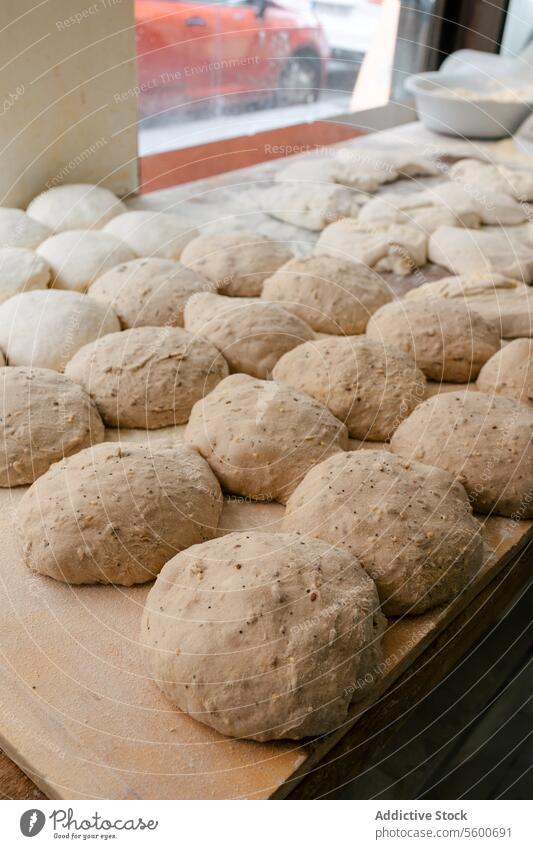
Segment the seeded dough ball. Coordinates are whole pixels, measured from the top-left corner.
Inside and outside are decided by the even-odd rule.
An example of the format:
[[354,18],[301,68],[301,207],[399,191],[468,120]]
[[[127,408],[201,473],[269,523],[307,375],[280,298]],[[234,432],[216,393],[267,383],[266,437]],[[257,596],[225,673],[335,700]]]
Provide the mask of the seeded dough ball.
[[146,257],[157,257],[165,259],[178,259],[187,243],[198,235],[197,230],[191,227],[187,219],[178,215],[150,210],[136,210],[126,212],[113,218],[105,227],[104,231],[110,233],[128,245],[135,254]]
[[344,218],[327,226],[321,233],[314,250],[315,255],[339,256],[344,259],[360,262],[373,268],[378,272],[392,272],[402,275],[412,273],[415,268],[425,265],[427,258],[427,235],[420,227],[403,224],[379,225],[360,224],[357,219]]
[[0,487],[12,487],[30,483],[47,471],[50,465],[93,444],[103,441],[105,429],[95,405],[81,387],[56,371],[46,369],[23,367],[0,368]]
[[52,236],[38,247],[38,254],[43,257],[51,268],[52,276],[52,285],[56,288],[85,292],[94,280],[110,268],[133,259],[136,255],[130,248],[114,236],[108,233],[97,231],[72,230]]
[[362,263],[355,263],[329,256],[314,256],[305,258],[294,258],[280,268],[263,283],[262,298],[270,301],[281,302],[283,306],[304,320],[316,331],[329,334],[348,335],[364,333],[369,318],[379,307],[392,300],[388,288],[378,275]]
[[476,378],[482,365],[500,348],[500,339],[496,328],[464,303],[443,299],[397,301],[388,304],[378,310],[369,321],[367,328],[368,337],[397,347],[414,357],[416,364],[429,379],[458,383],[464,383]]
[[32,218],[20,209],[12,208],[0,208],[0,245],[2,248],[13,247],[30,249],[34,249],[43,241],[51,235],[50,229]]
[[397,349],[362,337],[354,339],[343,338],[325,339],[306,343],[285,354],[278,362],[273,371],[273,379],[305,392],[329,408],[332,413],[347,426],[350,436],[360,439],[387,441],[398,424],[426,397],[426,381],[423,373],[416,367],[412,358]]
[[51,275],[50,268],[44,259],[34,252],[25,248],[8,247],[0,249],[0,303],[21,292],[37,289],[46,289]]
[[477,382],[477,387],[481,392],[506,396],[526,404],[533,405],[533,339],[514,339],[490,358],[481,369]]
[[221,351],[233,372],[243,372],[259,378],[269,377],[275,364],[283,354],[304,342],[314,338],[314,334],[306,322],[286,310],[281,306],[254,299],[236,299],[209,293],[193,295],[187,303],[185,309],[185,327],[191,333],[208,339]]
[[404,460],[385,451],[359,450],[331,457],[311,470],[289,499],[282,526],[284,531],[301,533],[305,538],[317,537],[358,557],[364,568],[376,583],[383,608],[386,614],[420,613],[454,598],[465,589],[482,564],[483,542],[480,523],[475,519],[465,490],[450,474],[434,467]]
[[19,294],[0,305],[0,347],[5,352],[10,365],[30,365],[62,371],[67,362],[80,347],[102,335],[120,330],[120,325],[117,317],[112,309],[80,293],[51,290],[38,290]]
[[227,735],[263,741],[282,738],[298,739],[334,730],[346,720],[353,683],[371,668],[370,654],[375,668],[381,660],[380,640],[384,625],[375,588],[353,557],[317,540],[302,540],[294,534],[233,533],[187,550],[168,562],[148,595],[143,616],[141,636],[147,667],[158,685],[174,704],[198,720]]
[[162,445],[155,451],[134,444],[102,443],[55,464],[30,487],[18,504],[17,519],[25,562],[33,571],[70,584],[111,583],[127,586],[152,580],[167,560],[183,549],[211,538],[215,534],[222,506],[220,487],[208,466],[197,453],[182,444]]
[[187,422],[194,403],[213,389],[220,380],[229,373],[227,363],[216,348],[207,340],[193,337],[181,328],[160,328],[140,327],[105,336],[79,350],[65,368],[67,376],[81,384],[94,400],[105,423],[110,427],[143,428],[153,429]]
[[96,300],[110,304],[119,317],[122,327],[127,328],[143,326],[183,326],[183,312],[185,304],[191,295],[212,288],[211,284],[199,275],[180,263],[165,259],[153,258],[141,258],[116,266],[99,277],[89,288],[88,294]]
[[196,448],[206,458],[225,490],[256,500],[285,502],[289,495],[312,466],[336,452],[347,450],[348,438],[346,427],[333,416],[327,408],[305,394],[289,388],[275,381],[262,381],[240,373],[225,379],[208,395],[194,406],[185,434],[185,440]]
[[100,186],[79,183],[54,187],[42,193],[32,200],[27,209],[28,215],[45,225],[51,230],[56,233],[68,230],[97,229],[102,228],[110,219],[126,210],[124,204],[109,190]]
[[396,430],[391,441],[391,449],[401,456],[437,466],[450,472],[463,484],[477,512],[511,516],[516,512],[523,519],[533,517],[533,501],[531,494],[533,483],[533,411],[528,407],[508,398],[494,397],[478,392],[465,391],[445,393],[431,398],[419,405],[414,411]]
[[220,294],[232,296],[259,296],[265,279],[291,258],[292,254],[285,245],[254,232],[242,231],[237,233],[206,235],[202,235],[191,241],[185,248],[181,256],[181,261],[214,284]]

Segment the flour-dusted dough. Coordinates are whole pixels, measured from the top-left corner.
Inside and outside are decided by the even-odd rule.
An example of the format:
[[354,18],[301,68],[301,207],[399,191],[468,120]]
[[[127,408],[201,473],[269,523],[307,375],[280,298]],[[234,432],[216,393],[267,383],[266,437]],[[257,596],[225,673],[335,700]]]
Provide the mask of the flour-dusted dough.
[[404,457],[437,466],[450,472],[465,486],[476,511],[523,518],[533,517],[533,500],[531,496],[533,484],[533,411],[525,405],[504,397],[490,396],[480,392],[463,391],[446,393],[432,397],[418,406],[393,434],[390,448]]
[[141,639],[148,669],[163,692],[185,713],[227,735],[263,741],[282,738],[297,739],[332,731],[345,721],[356,681],[368,674],[376,681],[382,656],[380,642],[384,626],[375,586],[352,556],[318,540],[302,540],[294,534],[233,533],[186,550],[166,564],[147,598],[142,621]]
[[132,210],[115,217],[105,226],[104,231],[110,233],[120,239],[130,247],[136,255],[146,257],[157,257],[165,259],[178,259],[186,245],[198,235],[198,231],[190,225],[188,219],[175,214],[149,210]]
[[484,190],[488,187],[494,191],[505,193],[521,201],[533,201],[533,170],[513,169],[504,166],[473,159],[462,159],[452,165],[449,170],[449,174],[452,179],[474,190],[478,188]]
[[295,226],[318,232],[332,222],[345,217],[357,217],[362,198],[350,189],[337,185],[315,185],[284,183],[279,183],[263,192],[261,196],[261,209],[272,217]]
[[362,440],[387,441],[394,430],[426,396],[426,381],[423,373],[416,367],[412,358],[401,351],[364,337],[324,339],[303,344],[283,356],[273,370],[273,379],[305,392],[329,408],[335,417],[345,423],[351,436]]
[[333,416],[327,408],[307,395],[274,381],[264,381],[237,373],[225,379],[208,395],[194,406],[185,433],[185,440],[194,446],[209,463],[225,490],[255,500],[284,502],[310,468],[335,452],[347,450],[348,436],[346,427]]
[[68,230],[97,229],[101,228],[114,217],[126,211],[125,205],[109,190],[100,186],[79,183],[54,187],[42,193],[32,200],[27,209],[28,215],[45,225],[55,233]]
[[51,235],[50,229],[32,218],[20,209],[12,208],[0,208],[0,245],[2,248],[13,247],[30,249],[34,249],[42,242]]
[[18,504],[17,519],[25,563],[33,571],[70,584],[111,583],[127,586],[152,580],[167,560],[183,549],[215,536],[222,507],[222,497],[219,485],[205,461],[194,451],[182,444],[162,445],[154,449],[132,444],[102,443],[55,464],[30,487]]
[[456,226],[460,223],[454,213],[442,206],[430,206],[414,207],[406,202],[410,195],[390,195],[377,196],[361,207],[358,217],[359,223],[364,225],[391,226],[397,224],[405,224],[418,227],[425,233],[429,235],[442,226]]
[[190,298],[185,307],[185,327],[191,334],[208,339],[220,350],[233,372],[242,372],[258,378],[269,378],[273,368],[282,355],[314,337],[314,333],[307,323],[279,305],[252,298],[232,298],[211,293],[201,293]]
[[190,296],[198,292],[212,290],[212,284],[181,263],[153,257],[138,259],[116,266],[103,274],[89,287],[88,294],[96,300],[110,304],[117,314],[123,328],[138,326],[183,326],[183,313],[185,305]]
[[292,257],[290,250],[284,245],[260,234],[247,231],[232,233],[202,235],[191,241],[185,248],[181,256],[181,261],[214,284],[220,294],[232,296],[260,296],[264,280]]
[[533,406],[533,339],[516,339],[505,346],[485,363],[478,376],[477,386],[480,391],[489,394],[502,395]]
[[0,305],[0,347],[5,353],[10,365],[30,365],[61,371],[79,348],[100,336],[120,330],[118,318],[111,308],[79,293],[53,290],[37,290],[18,294]]
[[407,274],[426,263],[427,235],[418,227],[398,224],[389,226],[367,226],[359,224],[356,219],[346,218],[329,225],[323,230],[315,247],[315,255],[330,255],[361,262],[380,272],[391,271],[400,274]]
[[52,271],[52,284],[55,288],[85,292],[94,280],[110,268],[135,258],[136,254],[128,246],[110,233],[92,230],[71,230],[52,236],[39,246],[37,253],[45,259]]
[[23,367],[0,368],[0,487],[12,487],[30,483],[47,471],[51,464],[93,444],[103,441],[105,429],[95,405],[81,387],[58,372],[46,369]]
[[21,292],[37,289],[46,289],[51,276],[51,271],[46,261],[33,251],[24,248],[6,247],[0,249],[0,303]]
[[293,162],[276,172],[274,179],[276,183],[293,183],[304,187],[308,186],[323,187],[325,183],[332,183],[347,186],[362,192],[374,192],[382,183],[387,181],[384,172],[375,168],[362,167],[357,164],[352,165],[336,156],[329,156],[320,158],[306,159]]
[[367,337],[395,346],[413,357],[417,365],[429,379],[462,384],[476,378],[482,365],[501,347],[498,331],[481,316],[461,302],[442,298],[396,301],[381,308],[372,317],[367,327]]
[[376,583],[383,608],[387,614],[418,613],[455,598],[463,591],[481,566],[483,555],[483,541],[480,525],[475,518],[465,490],[449,473],[431,466],[404,460],[384,451],[358,450],[332,457],[311,470],[289,499],[282,526],[285,531],[300,533],[304,538],[317,537],[356,556]]
[[337,335],[364,333],[369,318],[379,307],[391,300],[391,293],[378,274],[363,264],[325,255],[291,259],[263,283],[262,298],[274,302],[280,302],[287,309],[307,322],[315,331]]
[[65,374],[82,385],[95,401],[103,419],[108,426],[116,427],[153,429],[183,423],[188,420],[192,406],[228,374],[228,366],[222,355],[208,340],[194,337],[181,328],[165,328],[139,327],[104,336],[80,349],[66,366]]
[[521,235],[514,236],[500,228],[485,228],[479,231],[452,227],[441,227],[430,236],[428,250],[429,259],[434,263],[442,266],[456,275],[479,273],[500,273],[527,283],[533,283],[533,254],[532,247]]

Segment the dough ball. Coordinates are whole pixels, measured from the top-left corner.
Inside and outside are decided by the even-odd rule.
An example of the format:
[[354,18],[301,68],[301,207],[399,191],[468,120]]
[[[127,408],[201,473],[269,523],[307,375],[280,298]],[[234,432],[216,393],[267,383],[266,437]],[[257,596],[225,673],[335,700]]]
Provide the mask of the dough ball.
[[498,165],[473,159],[462,159],[450,166],[449,175],[455,181],[463,184],[471,190],[484,189],[488,186],[494,191],[507,194],[520,201],[533,201],[533,171],[524,169],[512,169],[502,165]]
[[85,292],[94,280],[110,268],[133,259],[136,255],[128,246],[111,234],[99,231],[70,230],[50,237],[38,247],[38,254],[46,260],[52,271],[52,285],[56,288]]
[[44,259],[34,252],[24,248],[7,247],[0,249],[0,303],[21,292],[37,289],[47,289],[51,274],[50,268]]
[[148,596],[143,616],[141,636],[147,667],[161,689],[175,705],[198,720],[226,735],[263,741],[282,738],[296,739],[331,732],[346,720],[354,682],[369,672],[376,678],[381,655],[380,639],[384,626],[374,585],[353,557],[318,540],[302,540],[294,534],[233,533],[182,552],[166,564]]
[[94,400],[105,423],[110,427],[143,428],[153,429],[187,422],[194,403],[211,391],[228,373],[227,363],[216,348],[207,340],[194,337],[181,328],[165,328],[139,327],[107,335],[81,348],[66,366],[65,373],[72,379],[81,384]]
[[498,227],[486,227],[479,231],[450,227],[441,227],[430,236],[428,250],[430,261],[447,269],[454,274],[500,273],[526,283],[533,283],[533,254],[532,247],[523,236]]
[[288,501],[283,523],[283,530],[321,539],[359,558],[364,568],[376,583],[383,609],[387,614],[420,613],[454,598],[464,590],[482,564],[483,542],[480,525],[474,517],[465,489],[445,471],[417,462],[408,462],[385,451],[358,450],[332,457],[310,471]]
[[388,288],[376,273],[361,263],[356,263],[330,256],[313,256],[305,258],[294,258],[280,268],[263,283],[262,299],[283,303],[284,307],[307,322],[315,331],[336,335],[364,333],[369,318],[379,307],[392,300]]
[[115,217],[105,226],[104,230],[118,238],[130,247],[133,252],[139,256],[148,257],[158,257],[164,259],[178,259],[187,243],[198,235],[197,230],[191,227],[188,219],[174,214],[150,210],[135,210],[126,212]]
[[212,289],[212,285],[198,274],[180,263],[170,260],[155,258],[142,258],[118,265],[103,274],[89,287],[88,294],[96,300],[110,304],[118,316],[123,328],[130,328],[136,326],[183,326],[183,313],[185,304],[190,296],[198,292]]
[[500,348],[500,339],[496,329],[483,318],[464,304],[456,301],[436,298],[437,299],[396,301],[383,307],[372,316],[367,327],[367,337],[392,345],[413,356],[417,365],[429,379],[448,382],[464,383],[476,378],[482,365]]
[[20,367],[0,369],[0,487],[12,487],[30,483],[47,471],[50,465],[93,444],[103,441],[105,429],[95,405],[81,387],[56,371],[38,368]]
[[181,261],[214,284],[220,294],[232,296],[260,296],[264,280],[292,257],[290,250],[283,244],[256,233],[245,231],[235,233],[202,235],[192,240],[185,248],[181,256]]
[[109,190],[100,186],[80,183],[53,187],[42,193],[32,200],[27,209],[29,215],[56,233],[68,230],[99,229],[114,217],[125,211],[127,207]]
[[273,376],[275,380],[301,390],[328,407],[335,417],[345,423],[351,436],[362,440],[387,441],[396,427],[426,396],[426,381],[423,373],[416,367],[412,358],[401,351],[361,337],[354,339],[343,338],[325,339],[303,344],[283,356],[274,369]]
[[50,229],[32,218],[20,209],[12,208],[0,208],[0,245],[2,248],[13,247],[30,249],[34,249],[43,241],[51,235]]
[[258,501],[279,501],[283,504],[310,467],[331,455],[348,447],[347,428],[333,416],[327,408],[307,395],[274,381],[262,381],[243,374],[236,374],[225,379],[208,395],[193,408],[185,434],[185,440],[196,448],[206,458],[225,490]]
[[209,339],[220,350],[233,372],[242,372],[258,378],[269,378],[273,368],[281,356],[302,343],[314,338],[314,334],[307,323],[279,305],[255,299],[236,299],[209,293],[201,293],[190,298],[185,307],[185,328],[192,334]]
[[418,406],[394,433],[391,442],[391,449],[404,457],[435,465],[450,472],[463,484],[476,511],[507,516],[518,514],[521,519],[533,517],[533,500],[531,496],[533,484],[533,411],[525,405],[503,397],[492,397],[479,392],[464,391],[446,393],[432,397]]
[[[423,232],[429,235],[441,226],[457,226],[459,222],[455,214],[443,206],[428,206],[412,208],[407,202],[411,195],[399,194],[389,194],[373,198],[361,208],[358,218],[360,224],[368,225],[387,226],[398,224],[413,225],[423,230]],[[475,215],[470,226],[477,226],[479,218]]]
[[120,330],[120,325],[117,317],[111,308],[79,293],[53,290],[38,290],[19,294],[0,305],[0,346],[5,352],[10,365],[30,365],[62,371],[67,363],[79,348],[100,336]]
[[337,185],[319,185],[296,183],[280,183],[264,191],[261,196],[261,209],[272,217],[287,223],[313,231],[320,231],[333,221],[345,216],[356,217],[361,203],[361,198],[350,189]]
[[379,272],[391,271],[398,274],[405,275],[426,263],[427,236],[420,228],[407,225],[376,226],[362,225],[352,218],[346,218],[330,225],[322,232],[315,247],[315,254],[336,256],[357,261],[374,268]]
[[274,179],[276,183],[293,183],[304,187],[312,185],[318,188],[318,184],[331,183],[343,185],[364,192],[375,192],[384,181],[383,172],[356,164],[352,166],[337,156],[327,158],[307,158],[295,161],[276,172]]
[[222,506],[220,487],[208,466],[197,453],[182,444],[163,445],[152,451],[140,445],[112,443],[102,443],[55,464],[31,486],[18,504],[17,517],[25,562],[33,571],[70,584],[111,583],[127,586],[153,580],[167,560],[183,549],[211,538],[215,534]]
[[482,368],[478,376],[477,387],[482,392],[506,396],[526,404],[533,405],[533,339],[515,339],[515,340],[506,345],[489,359]]

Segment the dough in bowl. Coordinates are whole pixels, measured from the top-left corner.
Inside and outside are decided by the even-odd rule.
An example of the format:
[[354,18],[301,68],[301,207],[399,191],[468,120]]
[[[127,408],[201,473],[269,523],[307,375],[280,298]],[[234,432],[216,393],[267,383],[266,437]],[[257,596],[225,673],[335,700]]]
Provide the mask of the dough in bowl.
[[458,383],[465,383],[476,378],[482,365],[500,348],[500,339],[496,328],[475,312],[459,301],[436,298],[432,299],[398,301],[385,305],[372,316],[367,327],[367,337],[396,347],[413,356],[416,364],[430,380]]
[[34,252],[26,248],[7,247],[0,249],[0,303],[21,292],[37,289],[46,289],[51,275],[50,268],[44,259]]
[[402,224],[384,225],[364,225],[352,218],[345,218],[331,224],[323,230],[315,246],[315,255],[329,255],[360,262],[373,268],[379,272],[392,272],[402,275],[411,273],[418,267],[425,265],[427,258],[427,236],[422,229],[416,226]]
[[513,340],[490,358],[481,369],[477,382],[478,389],[483,393],[502,395],[533,406],[533,339],[522,338]]
[[53,290],[37,290],[18,294],[0,305],[0,347],[5,353],[10,365],[31,365],[61,371],[79,348],[100,336],[120,330],[118,318],[111,308],[79,293]]
[[222,507],[220,487],[205,461],[194,451],[182,444],[162,445],[155,450],[134,444],[102,443],[55,464],[30,487],[19,503],[16,516],[25,563],[33,571],[70,584],[110,583],[128,586],[153,580],[167,560],[183,549],[215,536]]
[[274,366],[282,355],[314,337],[314,333],[305,321],[278,305],[257,299],[232,298],[210,293],[201,293],[190,298],[185,307],[185,327],[191,334],[209,339],[220,350],[233,372],[240,372],[264,379],[270,377]]
[[105,429],[95,404],[81,387],[58,372],[46,369],[23,367],[0,368],[0,487],[12,487],[30,483],[47,471],[51,464],[93,444],[103,441]]
[[289,499],[282,526],[284,531],[300,533],[304,538],[317,537],[354,555],[376,583],[383,608],[386,614],[420,613],[454,598],[464,590],[480,567],[483,559],[483,541],[480,524],[474,517],[465,489],[449,473],[431,466],[404,460],[385,451],[358,450],[334,456],[312,469]]
[[30,249],[34,249],[43,241],[51,235],[50,229],[32,218],[20,209],[14,208],[4,208],[0,207],[0,245],[2,248],[13,247]]
[[40,245],[37,252],[47,261],[52,273],[52,285],[56,288],[85,292],[94,280],[110,268],[135,258],[135,253],[124,243],[111,234],[99,231],[71,230],[52,236]]
[[305,392],[329,408],[336,418],[345,423],[351,436],[362,440],[387,441],[394,430],[426,396],[426,380],[421,370],[416,367],[412,357],[393,347],[362,337],[353,338],[336,338],[307,342],[284,355],[274,368],[273,376],[275,380]]
[[136,255],[146,257],[157,257],[165,259],[178,259],[187,243],[198,235],[197,230],[191,226],[189,220],[174,214],[150,210],[135,210],[126,212],[115,217],[105,226],[104,231],[110,233],[128,245]]
[[339,335],[350,335],[364,333],[369,318],[378,308],[391,300],[389,289],[376,272],[361,263],[323,255],[291,259],[263,283],[262,299],[280,303],[287,309],[304,320],[317,332]]
[[235,374],[225,379],[209,394],[194,406],[185,433],[185,440],[196,448],[206,458],[225,490],[255,500],[285,502],[289,495],[312,466],[333,454],[348,449],[348,436],[346,427],[333,416],[326,407],[305,394],[274,381],[262,381],[243,374]]
[[27,209],[27,214],[56,233],[68,230],[97,229],[101,228],[115,216],[126,211],[125,205],[109,190],[101,186],[80,183],[53,187],[43,192],[33,199]]
[[533,410],[527,406],[507,398],[469,391],[443,393],[433,397],[420,404],[407,419],[402,422],[391,438],[391,449],[399,455],[445,469],[463,484],[476,511],[526,519],[533,516],[533,500],[531,496],[533,484]]
[[220,294],[232,296],[260,296],[264,280],[293,256],[284,243],[275,241],[258,233],[244,231],[235,233],[202,235],[190,241],[181,254],[181,261],[211,282]]
[[153,429],[187,422],[194,403],[211,391],[228,373],[227,363],[216,347],[207,340],[194,337],[181,328],[162,328],[140,327],[105,336],[81,348],[65,368],[66,375],[82,385],[94,400],[105,423],[112,427]]
[[212,285],[198,274],[180,263],[170,260],[153,257],[137,259],[114,267],[102,275],[89,287],[88,294],[99,301],[110,304],[117,314],[123,328],[138,326],[183,326],[183,311],[188,298],[195,293],[212,289]]
[[292,534],[250,532],[233,533],[186,550],[167,563],[147,597],[142,621],[141,640],[148,669],[157,684],[177,707],[226,735],[263,741],[282,738],[296,739],[331,732],[346,720],[354,683],[369,674],[375,681],[382,656],[380,642],[384,625],[374,585],[353,557],[319,540],[303,540]]

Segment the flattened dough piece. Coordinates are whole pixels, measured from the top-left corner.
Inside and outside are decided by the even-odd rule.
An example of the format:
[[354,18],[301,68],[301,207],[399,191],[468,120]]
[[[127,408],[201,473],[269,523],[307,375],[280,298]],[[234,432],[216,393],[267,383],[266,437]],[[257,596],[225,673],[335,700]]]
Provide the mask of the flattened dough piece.
[[512,169],[504,166],[473,159],[462,159],[450,166],[449,175],[455,181],[470,187],[480,187],[484,189],[489,186],[493,191],[505,193],[520,201],[533,201],[533,170],[519,169]]
[[102,443],[55,464],[30,487],[18,504],[17,519],[25,563],[33,571],[70,584],[110,583],[128,586],[153,580],[167,560],[183,549],[209,539],[215,535],[222,506],[222,497],[219,485],[205,461],[194,451],[183,444],[161,445],[155,450],[134,444]]
[[68,230],[99,229],[115,216],[126,211],[125,205],[109,190],[101,186],[80,183],[53,187],[42,193],[32,200],[27,209],[27,214],[47,227],[52,231],[56,233]]
[[134,210],[125,212],[115,217],[105,226],[104,231],[112,234],[130,247],[134,254],[144,257],[158,257],[163,259],[178,260],[186,244],[198,235],[198,231],[192,227],[187,219],[174,214],[150,210]]
[[320,185],[283,183],[278,184],[263,192],[261,196],[261,207],[264,212],[277,219],[293,225],[314,231],[319,231],[332,222],[344,217],[357,217],[361,199],[351,189],[336,185]]
[[98,231],[69,230],[69,231],[52,236],[40,245],[37,252],[47,261],[52,273],[52,286],[58,289],[85,292],[92,282],[109,269],[133,259],[137,256],[128,246],[109,233]]
[[295,183],[304,186],[316,185],[329,182],[346,186],[362,192],[374,192],[385,180],[383,170],[350,164],[337,156],[298,160],[277,171],[274,178],[276,183]]
[[531,246],[520,237],[511,235],[500,228],[485,228],[480,231],[448,227],[442,227],[430,236],[428,251],[429,258],[432,262],[445,268],[456,275],[479,273],[500,273],[526,283],[533,283],[533,254]]
[[49,228],[32,218],[20,209],[12,208],[0,208],[0,244],[2,248],[13,247],[30,249],[34,249],[42,242],[50,236],[51,232]]
[[[374,198],[361,207],[358,218],[360,224],[368,225],[389,226],[399,224],[415,226],[423,230],[428,236],[441,226],[458,226],[460,223],[454,213],[442,206],[412,207],[404,207],[406,195],[394,195],[390,194]],[[477,219],[472,219],[475,225]]]
[[480,391],[489,394],[496,394],[512,398],[525,404],[533,405],[533,339],[516,339],[505,346],[485,363],[478,376],[477,386]]
[[206,458],[225,490],[255,500],[284,502],[312,466],[334,453],[346,450],[348,446],[347,428],[333,416],[327,408],[307,395],[274,381],[263,381],[237,373],[225,379],[213,391],[194,406],[185,433],[185,440],[196,448]]
[[21,292],[37,289],[46,289],[51,276],[51,271],[46,261],[33,251],[24,248],[6,247],[0,249],[0,303]]
[[282,738],[298,739],[334,730],[346,719],[353,683],[381,660],[380,640],[384,625],[374,585],[353,557],[318,540],[302,540],[294,534],[233,533],[182,552],[167,563],[147,598],[140,632],[147,667],[161,689],[175,705],[198,720],[226,735],[263,741]]
[[326,227],[321,234],[315,247],[315,255],[329,255],[357,261],[374,268],[378,272],[392,271],[401,275],[411,273],[416,267],[423,266],[426,262],[427,235],[419,228],[407,225],[373,226],[360,225],[355,219],[345,218]]

